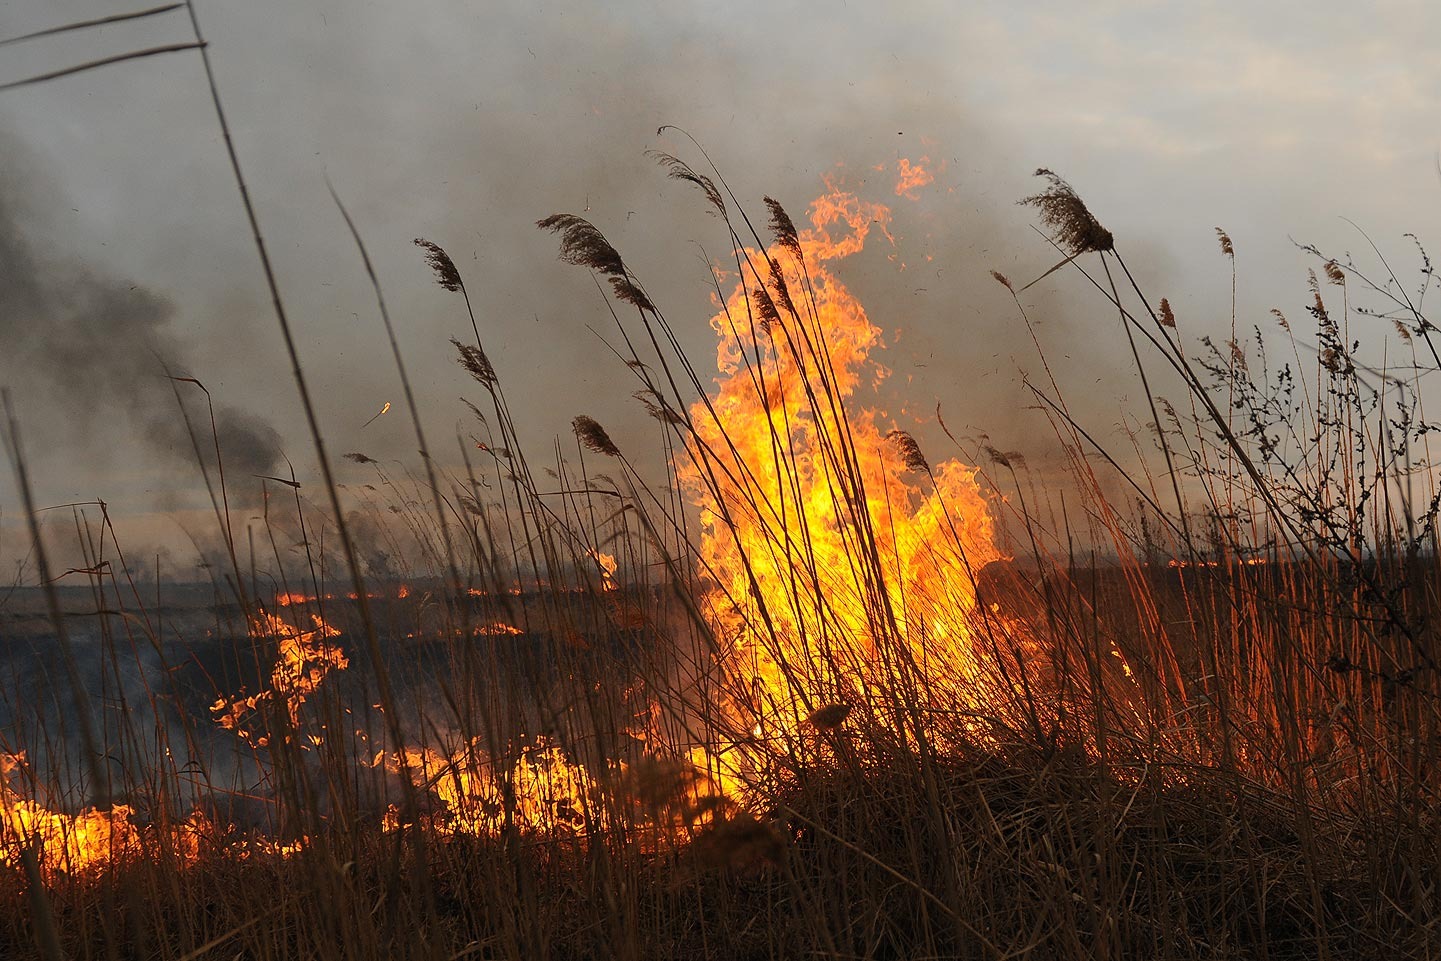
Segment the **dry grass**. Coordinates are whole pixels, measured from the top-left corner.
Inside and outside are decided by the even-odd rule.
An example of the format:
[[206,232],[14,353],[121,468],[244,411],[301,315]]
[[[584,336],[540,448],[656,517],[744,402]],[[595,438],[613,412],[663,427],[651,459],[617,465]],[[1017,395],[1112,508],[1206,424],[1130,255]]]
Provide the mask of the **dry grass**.
[[[180,958],[1297,958],[1426,957],[1441,952],[1436,782],[1441,743],[1434,658],[1437,494],[1429,489],[1416,387],[1431,329],[1413,296],[1326,258],[1327,279],[1391,298],[1414,362],[1385,374],[1385,401],[1343,331],[1364,309],[1347,302],[1335,318],[1315,287],[1318,359],[1277,370],[1241,342],[1193,358],[1181,349],[1170,304],[1096,280],[1137,340],[1186,392],[1153,433],[1170,466],[1171,509],[1140,468],[1128,476],[1140,506],[1107,501],[1100,475],[1118,462],[1067,416],[1063,397],[1044,395],[1087,506],[1086,520],[1057,528],[1050,505],[1029,502],[1022,455],[977,449],[1018,561],[981,571],[954,515],[932,549],[960,561],[955,608],[937,614],[966,634],[964,666],[908,642],[907,608],[923,598],[894,588],[885,532],[875,529],[856,422],[839,383],[800,232],[769,198],[771,242],[736,228],[724,181],[663,155],[671,176],[701,188],[737,248],[748,312],[729,319],[757,347],[741,364],[768,406],[788,388],[804,396],[835,512],[843,518],[868,652],[846,645],[808,520],[795,524],[803,459],[775,426],[776,484],[755,478],[660,310],[595,226],[564,214],[540,222],[561,235],[562,258],[611,278],[639,352],[625,358],[644,402],[666,428],[666,453],[714,503],[719,530],[756,522],[767,535],[739,564],[751,597],[730,596],[697,543],[696,519],[672,492],[650,488],[593,418],[574,418],[575,446],[538,471],[515,433],[500,376],[479,341],[455,347],[487,399],[459,445],[462,467],[411,479],[359,452],[345,455],[376,482],[344,516],[296,501],[266,516],[273,557],[215,571],[217,628],[256,642],[249,669],[225,651],[197,675],[116,552],[107,522],[78,530],[96,609],[125,613],[97,618],[95,678],[68,685],[101,744],[91,750],[56,711],[26,712],[4,746],[34,750],[47,774],[23,791],[74,811],[87,795],[131,804],[139,839],[88,871],[21,869],[52,854],[12,823],[0,883],[0,949],[6,956]],[[324,650],[314,614],[369,661],[259,699],[247,738],[221,740],[181,706],[233,668],[258,684],[285,650]],[[1077,268],[1086,254],[1129,281],[1113,240],[1064,181],[1049,172],[1050,188],[1031,199]],[[800,697],[785,709],[736,679],[737,635],[724,612],[742,610],[756,651]],[[891,431],[892,454],[930,485],[942,478],[910,434]],[[443,288],[464,293],[464,280],[440,246],[417,240]],[[800,609],[815,631],[801,663],[778,624]],[[343,517],[373,540],[340,551],[320,536]],[[178,825],[197,806],[223,827],[184,833]],[[278,546],[280,529],[301,532],[303,564]],[[79,776],[71,747],[104,770]],[[267,599],[293,591],[309,599],[283,608]],[[794,382],[776,384],[779,362],[793,363]],[[399,598],[394,571],[416,572]],[[788,558],[772,576],[766,554]]]

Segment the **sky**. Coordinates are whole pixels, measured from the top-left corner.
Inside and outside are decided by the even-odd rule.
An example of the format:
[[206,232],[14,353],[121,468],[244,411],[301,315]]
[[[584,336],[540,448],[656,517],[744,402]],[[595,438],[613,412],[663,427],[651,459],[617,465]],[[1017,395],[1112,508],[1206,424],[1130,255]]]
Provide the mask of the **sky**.
[[[886,334],[890,394],[877,398],[903,427],[940,449],[936,403],[952,425],[1044,464],[1048,438],[1021,385],[1039,362],[1008,295],[989,278],[993,269],[1024,283],[1057,259],[1018,200],[1038,190],[1037,166],[1066,176],[1109,230],[1152,298],[1169,297],[1185,338],[1229,333],[1231,270],[1213,231],[1221,225],[1235,241],[1240,328],[1269,323],[1271,307],[1303,315],[1309,258],[1295,242],[1369,257],[1368,235],[1404,274],[1418,264],[1407,231],[1432,242],[1441,192],[1441,66],[1430,39],[1441,34],[1441,10],[1431,3],[762,3],[308,2],[199,3],[195,5],[331,450],[416,462],[407,413],[365,271],[325,184],[342,196],[374,260],[434,445],[446,459],[472,390],[447,341],[470,330],[460,301],[436,285],[412,239],[423,236],[447,248],[467,282],[485,343],[527,439],[542,458],[580,412],[597,418],[627,451],[656,450],[655,431],[602,340],[610,315],[587,272],[558,262],[556,239],[533,225],[551,212],[579,213],[599,226],[671,317],[692,357],[713,357],[709,262],[726,255],[725,236],[697,193],[668,179],[645,152],[664,149],[703,167],[695,145],[658,127],[672,123],[694,135],[753,214],[771,194],[799,220],[827,178],[896,209],[891,242],[875,242],[841,271]],[[195,52],[124,63],[0,95],[0,384],[10,389],[40,505],[104,499],[135,553],[184,549],[208,503],[177,403],[198,414],[193,386],[172,387],[163,371],[200,379],[213,397],[235,477],[294,470],[310,491],[318,476],[286,357]],[[1141,399],[1117,320],[1077,276],[1061,271],[1022,295],[1065,390],[1097,437],[1117,438]],[[193,39],[180,10],[164,16],[0,48],[0,83],[119,52]],[[0,7],[0,38],[135,8],[105,0],[18,0]],[[0,474],[0,578],[26,555],[17,489],[8,463]],[[931,169],[935,183],[904,198],[893,191],[900,160]],[[361,482],[362,467],[341,463],[342,481]],[[258,481],[235,492],[245,510]]]

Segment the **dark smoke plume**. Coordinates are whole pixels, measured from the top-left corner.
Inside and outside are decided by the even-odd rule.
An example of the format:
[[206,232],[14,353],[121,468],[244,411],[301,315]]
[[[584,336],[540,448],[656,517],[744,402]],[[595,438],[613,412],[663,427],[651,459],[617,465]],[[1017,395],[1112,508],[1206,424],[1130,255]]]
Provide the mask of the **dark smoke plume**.
[[102,459],[107,448],[137,435],[156,454],[195,464],[197,443],[207,468],[213,470],[217,436],[229,487],[241,497],[257,487],[250,474],[275,474],[280,460],[280,437],[263,419],[214,399],[214,434],[204,396],[193,384],[177,383],[196,437],[193,442],[167,374],[205,377],[189,366],[187,344],[174,327],[174,306],[163,296],[46,251],[33,239],[46,211],[29,218],[34,203],[27,196],[25,178],[11,171],[0,176],[0,367],[0,381],[12,388],[33,417],[42,407],[50,424],[59,413],[67,428],[88,442],[87,459]]

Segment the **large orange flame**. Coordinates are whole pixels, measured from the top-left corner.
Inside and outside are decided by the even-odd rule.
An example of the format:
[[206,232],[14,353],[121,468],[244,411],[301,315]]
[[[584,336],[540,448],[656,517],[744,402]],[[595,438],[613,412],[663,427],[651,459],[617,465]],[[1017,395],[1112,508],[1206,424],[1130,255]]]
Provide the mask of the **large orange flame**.
[[717,392],[691,409],[695,431],[692,462],[680,472],[702,515],[700,555],[713,586],[713,608],[725,634],[727,667],[745,717],[743,726],[757,738],[789,732],[821,706],[865,700],[877,685],[893,684],[906,672],[926,684],[964,681],[973,664],[966,614],[974,603],[974,572],[995,557],[991,518],[971,469],[949,460],[930,469],[913,445],[911,457],[891,443],[892,421],[880,409],[859,406],[859,391],[877,386],[887,373],[872,357],[882,335],[857,299],[831,270],[837,262],[862,250],[873,228],[887,234],[890,210],[834,188],[810,206],[810,225],[794,243],[743,252],[749,271],[710,322],[719,336]]

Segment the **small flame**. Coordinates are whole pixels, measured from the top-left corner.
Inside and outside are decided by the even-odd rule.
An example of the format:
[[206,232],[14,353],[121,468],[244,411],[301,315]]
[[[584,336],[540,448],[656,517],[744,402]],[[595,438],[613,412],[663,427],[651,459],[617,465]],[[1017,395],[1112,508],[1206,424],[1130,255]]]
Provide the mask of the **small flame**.
[[602,589],[607,592],[617,590],[617,585],[613,578],[618,566],[616,559],[613,555],[593,550],[588,550],[587,554],[596,561],[600,571],[602,583]]
[[230,701],[220,697],[210,708],[218,724],[261,747],[269,743],[269,735],[254,735],[247,725],[267,702],[284,705],[292,731],[301,723],[300,709],[307,697],[315,692],[328,674],[348,667],[348,659],[341,649],[325,642],[341,633],[316,614],[309,615],[314,625],[313,630],[303,630],[276,615],[260,612],[251,619],[251,636],[260,639],[274,638],[277,642],[276,661],[272,668],[269,689]]
[[385,402],[381,410],[364,423],[360,429],[364,429],[389,411],[392,408],[390,402]]
[[934,175],[922,165],[929,163],[930,158],[924,156],[914,164],[907,158],[901,157],[898,162],[898,175],[895,187],[895,194],[912,200],[917,199],[919,189],[934,182]]

